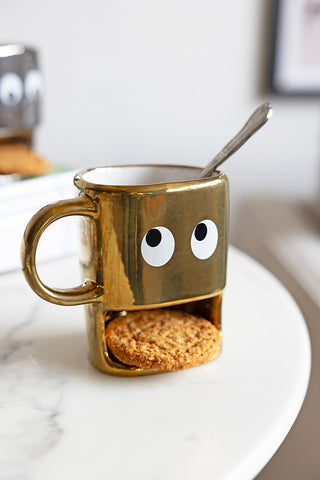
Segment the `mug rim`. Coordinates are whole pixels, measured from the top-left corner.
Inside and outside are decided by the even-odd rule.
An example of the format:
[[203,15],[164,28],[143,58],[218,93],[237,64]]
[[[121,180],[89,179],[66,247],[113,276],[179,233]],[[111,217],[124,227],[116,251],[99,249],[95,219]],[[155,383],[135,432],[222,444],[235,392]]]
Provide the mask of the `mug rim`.
[[22,56],[26,54],[31,54],[37,56],[38,54],[38,50],[34,47],[19,41],[17,42],[0,42],[0,56],[1,58],[5,58],[17,56]]
[[194,186],[211,184],[225,176],[221,171],[217,170],[212,176],[208,177],[177,181],[164,181],[157,183],[135,184],[119,184],[115,185],[109,184],[103,184],[87,181],[84,177],[85,174],[92,171],[100,169],[133,168],[144,168],[148,167],[157,168],[176,168],[193,170],[200,173],[203,167],[180,164],[158,164],[142,163],[140,164],[124,164],[102,165],[83,169],[76,173],[73,180],[76,187],[83,191],[87,189],[97,191],[139,191],[149,191],[162,190],[169,186],[170,186],[170,190],[187,190]]

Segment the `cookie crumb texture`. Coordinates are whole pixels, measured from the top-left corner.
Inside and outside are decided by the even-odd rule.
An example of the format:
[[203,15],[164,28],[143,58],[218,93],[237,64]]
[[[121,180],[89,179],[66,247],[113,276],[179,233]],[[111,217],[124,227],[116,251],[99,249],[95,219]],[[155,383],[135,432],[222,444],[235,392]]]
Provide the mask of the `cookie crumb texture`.
[[105,333],[107,346],[116,359],[127,365],[156,370],[172,371],[185,369],[205,363],[218,353],[221,345],[221,336],[217,328],[208,321],[202,317],[189,314],[181,310],[163,309],[130,312],[124,317],[118,317],[107,324]]
[[30,148],[26,145],[18,143],[8,144],[0,144],[0,174],[19,174],[27,176],[46,174],[50,167],[50,163],[46,160],[38,155]]

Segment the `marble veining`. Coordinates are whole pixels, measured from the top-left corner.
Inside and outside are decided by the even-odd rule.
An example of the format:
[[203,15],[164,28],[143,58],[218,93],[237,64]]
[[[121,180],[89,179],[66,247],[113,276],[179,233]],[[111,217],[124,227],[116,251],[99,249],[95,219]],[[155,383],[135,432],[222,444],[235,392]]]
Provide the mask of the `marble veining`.
[[[1,294],[9,306],[15,306],[15,311],[7,309],[8,329],[1,337],[0,364],[1,371],[0,402],[0,443],[6,447],[1,449],[1,459],[0,478],[7,480],[24,479],[28,480],[33,478],[32,465],[38,458],[52,449],[62,436],[63,430],[60,420],[61,411],[63,404],[64,389],[67,381],[65,376],[57,372],[48,365],[41,365],[34,354],[36,341],[33,333],[37,326],[41,312],[41,300],[34,297],[31,302],[24,302],[25,292],[21,277],[19,283],[13,282],[10,289],[10,283],[5,287],[1,284]],[[22,294],[18,297],[18,302],[14,302],[17,292]]]

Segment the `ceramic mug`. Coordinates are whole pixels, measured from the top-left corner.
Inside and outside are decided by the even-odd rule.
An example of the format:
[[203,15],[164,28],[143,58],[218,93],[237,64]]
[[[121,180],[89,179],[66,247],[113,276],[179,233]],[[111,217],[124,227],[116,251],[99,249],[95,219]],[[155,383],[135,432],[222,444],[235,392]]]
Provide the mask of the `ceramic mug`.
[[[93,363],[102,370],[122,375],[153,373],[143,369],[119,365],[111,359],[106,349],[104,338],[105,323],[120,312],[179,305],[189,311],[204,315],[221,330],[221,300],[226,281],[226,270],[228,239],[228,179],[223,173],[217,172],[213,177],[198,179],[200,168],[172,165],[127,165],[91,168],[80,172],[74,177],[74,182],[80,193],[78,197],[53,203],[41,209],[30,221],[25,232],[22,247],[22,259],[23,271],[30,286],[40,297],[53,303],[63,305],[87,304],[86,309],[90,354]],[[82,215],[80,264],[84,280],[80,286],[67,289],[58,289],[45,285],[38,276],[35,260],[38,242],[44,230],[53,222],[63,217],[72,215]]]

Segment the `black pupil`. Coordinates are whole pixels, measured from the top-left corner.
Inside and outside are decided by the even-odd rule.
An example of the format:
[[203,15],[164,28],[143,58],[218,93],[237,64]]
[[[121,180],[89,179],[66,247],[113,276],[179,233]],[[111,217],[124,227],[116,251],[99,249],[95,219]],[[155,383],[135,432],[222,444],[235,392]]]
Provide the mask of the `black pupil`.
[[157,229],[152,229],[147,233],[146,238],[146,240],[147,244],[151,247],[155,247],[159,245],[161,241],[162,237],[161,232]]
[[198,241],[201,241],[206,237],[207,233],[207,226],[203,223],[199,223],[196,228],[195,231],[195,236]]

